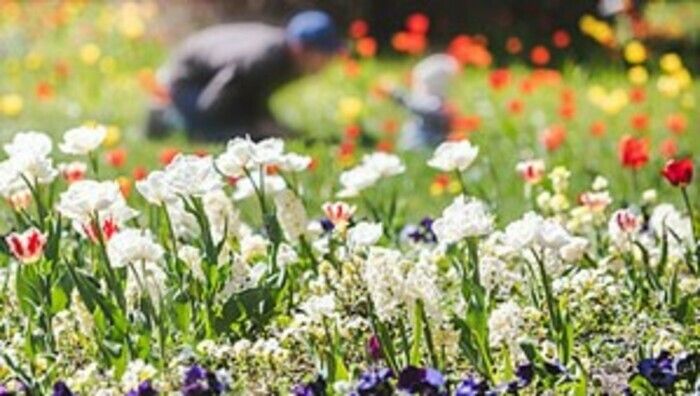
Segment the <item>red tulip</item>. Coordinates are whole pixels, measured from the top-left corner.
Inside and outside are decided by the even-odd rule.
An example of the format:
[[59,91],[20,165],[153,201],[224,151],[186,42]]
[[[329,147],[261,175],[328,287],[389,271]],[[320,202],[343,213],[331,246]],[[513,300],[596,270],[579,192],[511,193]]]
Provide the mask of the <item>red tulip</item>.
[[425,14],[419,13],[415,13],[408,16],[406,20],[406,24],[407,30],[413,33],[424,35],[426,34],[429,28],[430,23],[429,19]]
[[647,130],[649,126],[649,116],[644,113],[639,113],[632,116],[630,120],[631,125],[633,129],[641,132]]
[[121,148],[117,148],[112,150],[105,153],[105,159],[108,164],[114,167],[118,168],[123,166],[126,161],[127,153],[126,149]]
[[590,134],[595,137],[601,137],[605,134],[606,130],[606,126],[604,122],[597,120],[599,121],[594,121],[590,126]]
[[618,153],[621,164],[625,167],[635,169],[639,169],[647,163],[649,159],[649,141],[644,138],[635,138],[629,135],[626,135],[621,138],[618,149]]
[[543,66],[550,62],[550,52],[544,45],[538,45],[531,49],[530,58],[532,63],[537,66]]
[[554,32],[552,37],[552,41],[555,47],[560,48],[565,48],[569,46],[571,42],[571,38],[570,34],[566,31],[562,29],[559,29]]
[[687,121],[683,114],[675,113],[677,114],[671,114],[667,116],[666,123],[666,127],[673,133],[679,135],[685,132],[687,125]]
[[175,148],[171,147],[165,147],[160,153],[159,157],[159,161],[163,166],[170,164],[177,154],[179,154],[179,150]]
[[503,68],[501,69],[497,69],[492,71],[489,76],[489,83],[492,89],[499,90],[506,87],[510,80],[510,70]]
[[560,147],[564,142],[567,136],[566,131],[564,127],[560,125],[554,125],[541,132],[540,139],[542,143],[548,151],[554,151]]
[[521,40],[517,37],[513,36],[507,38],[506,45],[506,49],[508,53],[513,54],[517,54],[521,52],[522,50],[522,44]]
[[368,34],[369,29],[369,25],[365,20],[361,19],[353,20],[349,26],[348,32],[351,38],[358,39],[364,37]]
[[691,182],[693,175],[693,161],[689,158],[682,159],[671,159],[667,161],[662,171],[662,174],[671,185],[676,186],[685,187]]
[[375,39],[371,37],[365,37],[358,40],[356,44],[356,50],[358,54],[362,57],[367,58],[371,58],[376,54],[377,48],[377,44]]

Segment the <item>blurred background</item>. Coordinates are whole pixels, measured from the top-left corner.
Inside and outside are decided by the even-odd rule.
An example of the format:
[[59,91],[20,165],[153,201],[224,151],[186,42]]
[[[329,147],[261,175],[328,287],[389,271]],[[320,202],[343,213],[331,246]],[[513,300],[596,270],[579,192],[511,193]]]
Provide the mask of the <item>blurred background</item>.
[[[448,104],[455,115],[452,126],[455,138],[468,137],[487,151],[504,153],[505,164],[485,163],[471,175],[481,179],[501,165],[510,170],[520,158],[543,157],[550,163],[566,163],[573,171],[591,175],[618,171],[617,146],[620,136],[636,130],[650,140],[655,164],[697,144],[698,126],[695,105],[699,90],[692,77],[700,68],[700,1],[568,0],[233,0],[155,0],[133,1],[44,0],[28,1],[0,0],[0,141],[7,141],[18,130],[42,130],[58,138],[67,129],[86,122],[100,122],[110,130],[103,160],[125,184],[168,161],[179,151],[214,152],[221,147],[188,142],[182,134],[158,142],[143,138],[144,119],[150,104],[164,94],[156,75],[175,47],[192,32],[214,24],[252,20],[284,25],[294,13],[316,7],[326,11],[335,19],[348,51],[322,73],[295,81],[274,94],[270,102],[275,117],[299,135],[292,145],[301,146],[335,172],[349,167],[368,150],[394,151],[397,133],[408,116],[405,111],[376,93],[381,80],[408,87],[411,68],[429,53],[448,52],[460,62],[460,77],[449,87]],[[437,197],[451,184],[448,176],[432,174],[405,179]],[[503,202],[514,214],[525,204],[517,192]],[[513,188],[511,177],[495,182],[503,192]],[[326,180],[326,196],[331,194],[333,177],[318,178]],[[619,183],[613,187],[629,193],[629,183]],[[591,181],[583,178],[574,182],[585,186]],[[600,158],[594,164],[585,158]]]

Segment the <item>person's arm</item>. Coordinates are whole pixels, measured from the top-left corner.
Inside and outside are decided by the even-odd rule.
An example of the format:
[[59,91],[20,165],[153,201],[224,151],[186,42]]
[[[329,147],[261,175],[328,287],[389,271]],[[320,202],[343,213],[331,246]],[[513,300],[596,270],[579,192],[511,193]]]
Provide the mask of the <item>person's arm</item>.
[[224,89],[232,89],[229,86],[235,75],[236,69],[236,64],[230,64],[218,71],[216,75],[212,78],[200,94],[197,100],[197,108],[201,111],[206,111],[215,107],[217,102],[221,99]]

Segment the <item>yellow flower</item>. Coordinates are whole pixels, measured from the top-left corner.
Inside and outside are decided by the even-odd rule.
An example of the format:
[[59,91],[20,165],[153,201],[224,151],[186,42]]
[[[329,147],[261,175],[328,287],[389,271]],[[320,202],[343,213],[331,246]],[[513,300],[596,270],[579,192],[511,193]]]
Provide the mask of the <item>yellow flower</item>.
[[30,51],[25,57],[25,67],[29,70],[36,70],[40,68],[43,64],[44,60],[43,56],[41,54],[34,51]]
[[119,30],[123,35],[129,39],[137,39],[143,36],[145,30],[145,26],[141,18],[135,15],[127,15],[122,18],[118,26]]
[[0,109],[5,116],[12,117],[19,115],[22,111],[23,107],[23,99],[20,95],[16,94],[7,94],[0,98]]
[[113,147],[117,145],[121,139],[121,133],[120,128],[114,125],[107,126],[107,133],[103,142],[103,147]]
[[457,180],[451,180],[448,185],[448,191],[453,194],[456,194],[462,191],[462,188],[460,182]]
[[672,76],[678,83],[680,88],[682,89],[686,89],[690,87],[692,83],[692,78],[690,74],[687,69],[683,68],[681,68],[672,74]]
[[680,70],[683,66],[681,58],[675,53],[667,53],[662,56],[660,60],[660,65],[662,70],[667,73],[671,74]]
[[94,65],[99,59],[101,55],[101,50],[95,43],[89,43],[82,46],[80,50],[80,57],[82,62],[88,65]]
[[341,121],[348,124],[356,121],[360,115],[362,111],[363,107],[363,103],[359,98],[355,97],[345,97],[340,100],[338,107],[339,113],[338,115]]
[[438,183],[432,183],[430,186],[430,195],[433,196],[439,196],[443,194],[445,189],[445,188],[442,184]]
[[641,85],[645,84],[648,80],[649,75],[645,67],[638,65],[631,67],[628,71],[628,78],[631,83],[637,85]]
[[645,47],[640,41],[636,40],[632,40],[625,46],[624,51],[624,56],[627,62],[635,64],[641,63],[645,61],[647,57],[647,52]]
[[671,76],[660,76],[657,82],[657,89],[664,95],[668,97],[677,97],[681,91],[681,87],[679,81],[675,78]]

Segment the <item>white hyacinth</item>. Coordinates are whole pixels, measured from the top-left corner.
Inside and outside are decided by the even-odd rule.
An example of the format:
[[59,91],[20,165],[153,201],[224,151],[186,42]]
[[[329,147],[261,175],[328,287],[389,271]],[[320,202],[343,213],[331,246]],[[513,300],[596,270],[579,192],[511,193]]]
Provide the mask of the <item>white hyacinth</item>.
[[493,228],[494,220],[483,202],[476,199],[467,199],[464,195],[460,195],[443,211],[442,216],[434,221],[432,228],[436,235],[440,243],[448,244],[457,242],[468,237],[475,237],[484,236],[491,232]]
[[277,219],[287,241],[296,241],[305,233],[308,226],[308,220],[306,211],[301,200],[294,192],[288,189],[284,189],[276,194],[274,198]]

